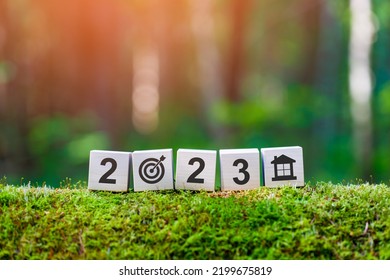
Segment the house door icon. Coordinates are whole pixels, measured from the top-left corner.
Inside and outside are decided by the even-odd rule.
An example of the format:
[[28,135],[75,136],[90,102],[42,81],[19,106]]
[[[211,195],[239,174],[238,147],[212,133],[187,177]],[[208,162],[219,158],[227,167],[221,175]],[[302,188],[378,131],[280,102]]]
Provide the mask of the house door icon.
[[274,176],[272,179],[272,181],[296,180],[297,178],[298,177],[294,176],[293,164],[297,161],[285,155],[278,156],[280,157],[275,156],[273,161],[270,162],[274,165]]

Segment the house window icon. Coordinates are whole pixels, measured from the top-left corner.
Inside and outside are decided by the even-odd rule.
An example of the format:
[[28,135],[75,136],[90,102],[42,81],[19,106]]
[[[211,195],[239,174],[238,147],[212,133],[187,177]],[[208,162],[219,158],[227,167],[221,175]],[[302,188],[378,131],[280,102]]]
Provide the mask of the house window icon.
[[296,161],[293,159],[284,155],[282,155],[278,157],[274,155],[274,160],[270,162],[274,165],[274,176],[272,179],[272,181],[296,180],[297,178],[294,174],[293,165]]

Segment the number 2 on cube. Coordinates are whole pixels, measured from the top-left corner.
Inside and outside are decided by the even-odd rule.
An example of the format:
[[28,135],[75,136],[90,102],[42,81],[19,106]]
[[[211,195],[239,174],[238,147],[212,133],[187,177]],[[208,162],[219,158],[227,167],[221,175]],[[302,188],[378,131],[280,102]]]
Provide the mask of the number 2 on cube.
[[128,152],[106,151],[94,150],[90,152],[89,172],[88,183],[88,189],[93,190],[104,190],[118,192],[124,192],[128,191],[129,183],[130,162],[132,153]]
[[199,163],[199,166],[197,170],[190,175],[187,181],[189,183],[190,183],[204,184],[204,179],[199,178],[195,178],[204,170],[205,166],[205,162],[202,158],[196,157],[190,160],[188,164],[190,165],[194,165],[196,162]]
[[107,165],[107,163],[111,163],[111,168],[100,178],[99,183],[114,184],[116,184],[116,179],[109,179],[108,177],[112,175],[115,171],[117,168],[117,162],[112,158],[105,158],[101,161],[101,165]]
[[200,190],[213,191],[215,190],[216,155],[217,157],[216,151],[205,150],[183,149],[179,149],[177,153],[176,176],[176,189]]

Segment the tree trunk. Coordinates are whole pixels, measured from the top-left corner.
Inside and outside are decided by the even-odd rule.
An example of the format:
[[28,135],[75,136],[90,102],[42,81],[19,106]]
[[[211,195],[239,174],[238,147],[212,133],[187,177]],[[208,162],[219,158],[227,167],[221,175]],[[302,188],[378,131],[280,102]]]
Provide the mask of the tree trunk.
[[231,9],[232,26],[231,35],[230,49],[228,53],[227,74],[226,85],[226,95],[228,100],[232,102],[236,102],[240,100],[240,83],[242,79],[243,73],[243,65],[245,57],[244,54],[244,49],[245,33],[248,15],[251,5],[251,0],[232,0]]
[[320,119],[315,126],[315,134],[322,145],[326,154],[326,144],[333,140],[337,133],[337,114],[342,109],[338,107],[341,102],[337,102],[343,97],[338,93],[341,87],[338,75],[340,68],[340,63],[342,54],[341,27],[337,20],[333,15],[329,1],[326,1],[318,7],[321,8],[319,15],[320,24],[319,28],[318,45],[316,57],[316,66],[315,76],[314,87],[317,92],[323,96],[322,100],[328,104],[329,104],[329,108]]
[[317,58],[319,46],[319,37],[321,26],[321,4],[322,0],[304,0],[301,8],[303,9],[302,14],[303,27],[305,31],[304,52],[305,56],[305,60],[303,64],[302,75],[301,80],[304,84],[309,85],[314,85],[316,76],[316,71],[314,71],[317,67]]
[[198,67],[200,75],[200,84],[202,99],[202,109],[207,120],[209,130],[214,139],[224,140],[226,132],[221,126],[214,125],[210,119],[210,114],[212,106],[217,102],[222,99],[223,91],[220,58],[214,32],[214,21],[212,13],[212,1],[208,0],[200,0],[198,1],[191,1],[192,7],[192,28],[194,33],[196,44]]
[[374,31],[374,26],[372,16],[371,0],[350,0],[351,18],[351,35],[349,47],[349,86],[351,101],[351,108],[355,154],[361,175],[367,180],[372,173],[372,153],[373,149],[372,120],[372,115],[371,104],[373,84],[371,74],[370,59],[371,49],[373,41]]
[[3,65],[1,64],[5,63],[5,51],[4,51],[6,40],[7,33],[6,22],[5,17],[6,19],[6,1],[1,1],[0,4],[0,121],[2,121],[6,116],[5,110],[7,106],[6,105],[6,91],[7,73],[4,72],[7,70],[2,69]]

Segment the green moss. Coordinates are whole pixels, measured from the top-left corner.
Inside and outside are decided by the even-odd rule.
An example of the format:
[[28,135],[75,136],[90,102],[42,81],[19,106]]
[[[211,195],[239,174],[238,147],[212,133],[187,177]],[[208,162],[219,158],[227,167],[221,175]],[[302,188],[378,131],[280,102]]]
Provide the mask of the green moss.
[[300,188],[260,188],[256,190],[237,192],[218,192],[214,193],[178,191],[131,193],[90,192],[83,186],[68,186],[58,189],[8,186],[2,183],[0,188],[0,259],[390,259],[390,188],[385,185],[333,185],[325,182]]

